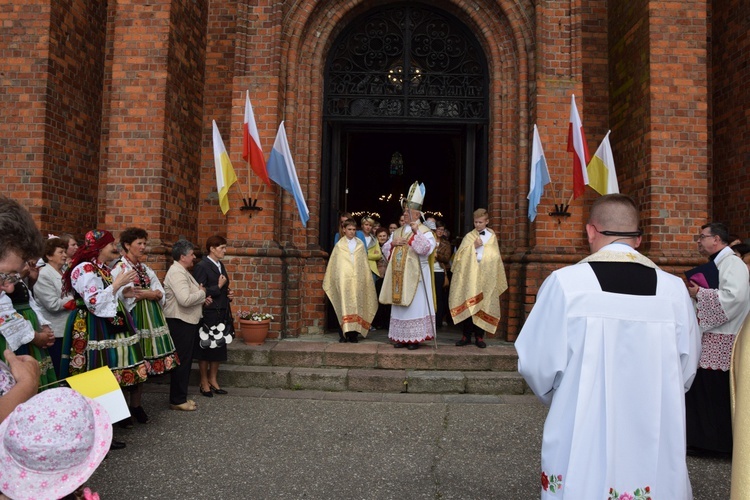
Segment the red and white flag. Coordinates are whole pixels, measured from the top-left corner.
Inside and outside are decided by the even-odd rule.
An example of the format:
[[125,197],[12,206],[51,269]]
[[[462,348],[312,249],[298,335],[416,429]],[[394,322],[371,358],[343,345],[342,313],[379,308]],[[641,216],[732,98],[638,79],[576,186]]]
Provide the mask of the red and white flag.
[[573,177],[573,193],[574,199],[579,197],[584,193],[585,187],[589,182],[586,166],[588,165],[590,158],[584,133],[580,117],[577,109],[574,95],[572,95],[568,138],[567,151],[574,153]]
[[246,97],[243,130],[243,158],[248,162],[255,173],[262,179],[264,183],[270,186],[270,180],[269,180],[264,157],[260,144],[259,135],[249,97],[249,91],[246,91]]

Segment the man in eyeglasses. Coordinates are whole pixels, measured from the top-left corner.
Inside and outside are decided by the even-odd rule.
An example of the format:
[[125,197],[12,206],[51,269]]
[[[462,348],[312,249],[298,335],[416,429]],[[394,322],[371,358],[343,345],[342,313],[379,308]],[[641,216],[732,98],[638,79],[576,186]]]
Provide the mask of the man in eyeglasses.
[[684,410],[684,392],[689,388],[696,371],[700,349],[700,334],[684,281],[661,270],[653,262],[636,250],[641,241],[638,210],[630,197],[620,194],[602,196],[593,203],[586,231],[592,254],[578,263],[553,272],[540,287],[535,304],[515,344],[519,356],[518,369],[537,396],[550,408],[544,428],[541,467],[541,499],[569,499],[666,497],[684,499],[692,498],[686,462]]
[[693,281],[688,284],[689,293],[694,300],[702,336],[702,350],[697,374],[691,390],[686,394],[686,409],[688,453],[697,455],[709,453],[729,456],[732,450],[732,424],[731,419],[729,370],[733,343],[750,309],[750,289],[748,268],[740,258],[736,256],[729,246],[730,238],[729,231],[724,224],[713,222],[702,226],[700,235],[695,236],[699,252],[717,265],[719,276],[718,288],[703,288]]
[[15,384],[0,384],[0,423],[19,404],[24,402],[37,393],[40,370],[38,363],[30,356],[15,356],[12,351],[34,338],[34,331],[29,322],[16,312],[10,299],[6,293],[12,291],[29,259],[35,259],[42,255],[44,247],[44,241],[29,213],[19,203],[0,195],[0,341],[8,347],[0,355],[7,363],[7,368],[0,365],[0,372],[9,369],[12,377],[8,378],[8,373],[0,374],[0,379],[6,381],[14,379]]

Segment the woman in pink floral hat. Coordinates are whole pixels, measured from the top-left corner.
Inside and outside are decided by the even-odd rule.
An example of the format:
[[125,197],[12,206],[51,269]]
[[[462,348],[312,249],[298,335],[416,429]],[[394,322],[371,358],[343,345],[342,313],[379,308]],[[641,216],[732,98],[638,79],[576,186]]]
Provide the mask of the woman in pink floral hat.
[[[136,299],[133,283],[137,273],[132,269],[113,277],[107,263],[119,257],[111,232],[94,229],[86,234],[84,242],[74,257],[70,267],[63,276],[63,293],[73,290],[76,300],[76,310],[72,312],[64,337],[61,364],[61,377],[78,374],[104,366],[109,367],[122,388],[132,387],[147,380],[147,369],[144,362],[138,335],[128,312],[128,305]],[[113,448],[121,448],[125,443],[113,442]]]
[[42,392],[18,406],[0,425],[0,498],[8,497],[14,499],[54,500],[62,498],[76,491],[93,473],[109,451],[112,438],[112,429],[107,411],[97,402],[67,388],[56,388]]

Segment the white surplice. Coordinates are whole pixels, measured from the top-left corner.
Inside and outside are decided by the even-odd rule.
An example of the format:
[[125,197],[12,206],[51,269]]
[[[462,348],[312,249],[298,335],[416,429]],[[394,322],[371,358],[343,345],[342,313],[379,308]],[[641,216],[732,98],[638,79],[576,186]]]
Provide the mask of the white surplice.
[[[686,462],[684,393],[694,378],[700,353],[700,335],[689,295],[682,280],[657,269],[656,296],[640,296],[603,292],[590,264],[580,263],[556,271],[546,279],[539,291],[536,303],[515,344],[519,356],[518,369],[534,392],[550,409],[545,423],[542,450],[542,498],[605,499],[616,495],[642,493],[653,498],[688,499],[692,497]],[[648,261],[631,247],[614,243],[590,258],[595,261],[600,254],[614,255],[614,261]]]
[[[435,250],[437,243],[432,232],[428,231],[416,235],[409,241],[410,251],[414,251],[418,256],[422,276],[421,281],[409,306],[391,305],[391,317],[388,332],[388,338],[398,343],[418,343],[433,339],[435,323],[435,306],[433,298],[433,279],[429,261],[430,254]],[[386,258],[390,258],[393,234],[383,247],[382,251]],[[404,225],[403,230],[404,237],[411,238],[412,232],[410,225]]]

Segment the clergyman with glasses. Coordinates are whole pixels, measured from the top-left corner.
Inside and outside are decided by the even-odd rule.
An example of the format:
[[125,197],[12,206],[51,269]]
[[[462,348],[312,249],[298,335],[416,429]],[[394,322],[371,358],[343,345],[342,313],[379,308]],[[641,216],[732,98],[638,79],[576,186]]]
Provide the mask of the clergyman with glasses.
[[688,284],[689,294],[693,297],[702,336],[702,350],[697,374],[691,390],[686,394],[686,409],[688,453],[692,455],[714,454],[729,456],[732,450],[732,424],[731,419],[729,370],[734,339],[750,309],[750,286],[748,268],[740,258],[735,255],[729,245],[730,237],[727,227],[721,223],[712,222],[701,226],[701,232],[695,238],[700,253],[713,261],[718,269],[718,288],[704,288],[693,282]]

